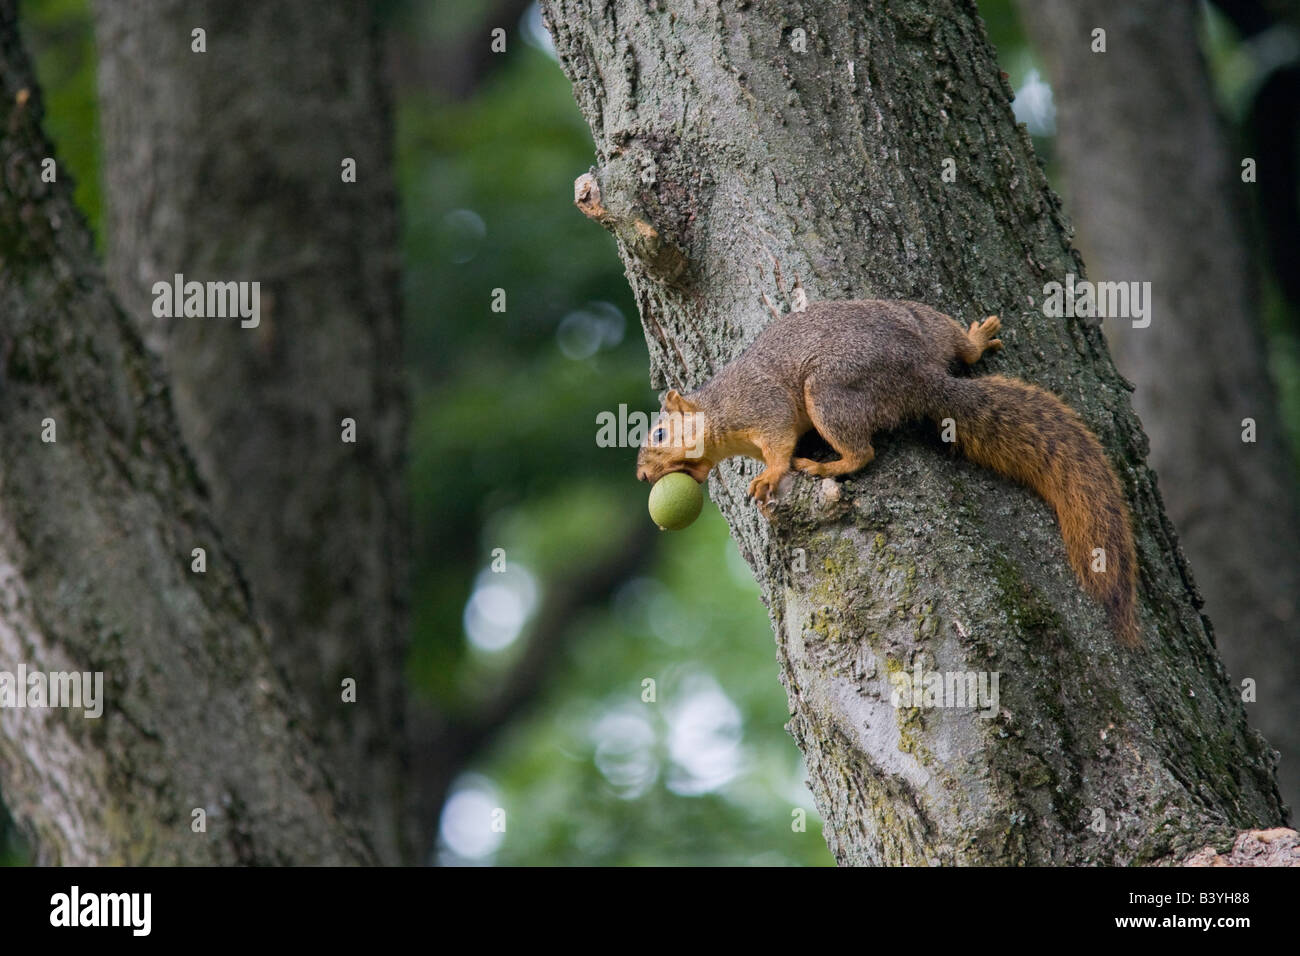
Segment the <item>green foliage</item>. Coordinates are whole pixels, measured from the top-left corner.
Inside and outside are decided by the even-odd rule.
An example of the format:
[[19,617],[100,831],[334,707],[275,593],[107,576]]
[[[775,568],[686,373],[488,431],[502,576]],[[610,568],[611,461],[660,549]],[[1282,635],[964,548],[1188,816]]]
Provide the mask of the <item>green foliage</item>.
[[0,867],[26,865],[31,861],[30,853],[17,829],[15,824],[4,805],[0,802]]
[[44,128],[57,153],[59,178],[71,178],[75,183],[75,200],[86,217],[98,244],[102,211],[100,188],[100,143],[96,94],[96,59],[90,9],[87,0],[43,0],[21,4],[20,28],[25,46],[34,60],[44,99],[45,111]]
[[[467,642],[463,619],[475,587],[497,582],[487,569],[494,548],[506,553],[501,584],[540,590],[531,608],[597,554],[614,549],[646,515],[647,486],[634,480],[635,448],[597,448],[597,414],[620,407],[651,413],[658,401],[647,385],[647,351],[612,238],[573,209],[572,182],[593,161],[590,139],[558,64],[510,30],[511,52],[468,100],[455,102],[403,91],[398,99],[398,161],[404,220],[409,351],[414,385],[411,451],[415,536],[413,681],[441,707],[468,715],[521,655],[529,629],[502,651],[480,651]],[[775,666],[773,638],[753,581],[715,508],[706,504],[704,517],[687,531],[661,538],[657,559],[616,594],[569,623],[574,635],[534,709],[500,738],[465,780],[507,811],[506,835],[490,859],[511,864],[829,864],[811,798],[801,784],[800,755],[784,728],[787,707]],[[683,767],[713,753],[727,770],[705,786]],[[633,728],[639,744],[620,756],[620,727]],[[807,833],[791,831],[794,807],[809,811]],[[704,756],[691,757],[691,729],[703,733]],[[657,702],[640,699],[645,678],[656,680]],[[492,311],[495,289],[505,289],[506,312]],[[619,776],[635,767],[646,774],[635,787]],[[715,727],[718,711],[735,718]]]
[[[610,603],[573,622],[578,636],[533,718],[516,724],[505,736],[482,767],[509,824],[496,861],[509,864],[824,864],[830,862],[810,796],[803,787],[800,755],[782,728],[787,716],[767,621],[756,611],[755,587],[715,508],[709,505],[695,526],[667,540],[656,565],[618,590]],[[550,529],[522,513],[501,530],[531,567],[545,563]],[[808,811],[807,832],[792,831],[792,810]],[[647,679],[654,680],[654,701],[643,701]]]

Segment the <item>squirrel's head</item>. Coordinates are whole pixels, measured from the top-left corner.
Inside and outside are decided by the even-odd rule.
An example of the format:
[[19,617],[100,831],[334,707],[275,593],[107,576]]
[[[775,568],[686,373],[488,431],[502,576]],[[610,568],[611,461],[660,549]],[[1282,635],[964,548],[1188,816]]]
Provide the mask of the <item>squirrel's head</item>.
[[705,425],[704,416],[697,406],[674,389],[669,389],[663,400],[663,407],[639,452],[637,462],[637,478],[642,481],[655,482],[665,475],[674,472],[684,472],[700,483],[705,480],[714,463],[705,456]]

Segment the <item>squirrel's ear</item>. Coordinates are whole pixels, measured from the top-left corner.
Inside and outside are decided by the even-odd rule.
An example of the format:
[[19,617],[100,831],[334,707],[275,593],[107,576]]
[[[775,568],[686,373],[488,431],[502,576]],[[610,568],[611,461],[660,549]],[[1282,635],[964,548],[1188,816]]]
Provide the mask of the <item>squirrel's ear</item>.
[[686,412],[694,410],[694,406],[675,389],[671,389],[664,395],[663,404],[664,409],[670,412]]

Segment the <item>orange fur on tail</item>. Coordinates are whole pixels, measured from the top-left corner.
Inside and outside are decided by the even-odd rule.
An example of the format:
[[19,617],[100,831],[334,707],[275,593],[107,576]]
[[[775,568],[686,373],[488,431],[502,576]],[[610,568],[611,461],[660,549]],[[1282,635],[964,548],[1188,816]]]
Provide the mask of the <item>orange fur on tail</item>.
[[[1121,641],[1132,648],[1140,643],[1136,611],[1136,560],[1130,514],[1118,480],[1100,444],[1074,410],[1043,389],[1021,381],[997,375],[966,379],[954,378],[936,418],[952,416],[956,423],[957,446],[974,462],[1027,485],[1052,506],[1058,518],[1069,561],[1085,590],[1103,604]],[[1094,570],[1097,549],[1104,549],[1105,571]]]

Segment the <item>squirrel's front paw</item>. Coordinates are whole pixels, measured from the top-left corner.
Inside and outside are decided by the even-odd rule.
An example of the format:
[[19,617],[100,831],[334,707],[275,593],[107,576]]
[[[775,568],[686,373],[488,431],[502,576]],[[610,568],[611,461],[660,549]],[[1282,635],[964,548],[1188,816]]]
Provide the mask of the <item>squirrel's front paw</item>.
[[773,474],[772,469],[767,469],[751,481],[748,487],[748,495],[754,499],[761,513],[766,517],[770,518],[771,501],[775,495],[780,476]]

